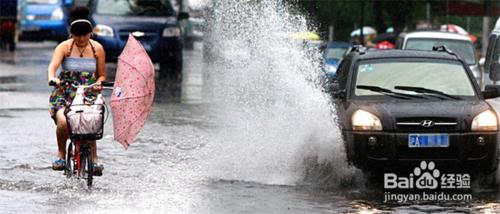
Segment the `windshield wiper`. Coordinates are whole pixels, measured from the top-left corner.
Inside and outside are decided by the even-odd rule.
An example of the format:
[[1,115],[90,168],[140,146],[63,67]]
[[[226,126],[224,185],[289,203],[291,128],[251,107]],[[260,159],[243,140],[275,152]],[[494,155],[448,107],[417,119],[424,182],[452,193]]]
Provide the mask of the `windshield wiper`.
[[362,85],[357,85],[356,88],[359,89],[369,90],[375,92],[376,92],[392,97],[400,99],[407,99],[416,98],[423,99],[424,97],[416,95],[412,95],[408,94],[400,93],[395,92],[389,89],[384,88],[376,86]]
[[425,94],[440,95],[438,96],[445,97],[451,99],[458,100],[462,100],[459,97],[447,94],[441,91],[425,88],[421,87],[403,86],[395,86],[394,88],[398,90],[412,91],[415,92]]

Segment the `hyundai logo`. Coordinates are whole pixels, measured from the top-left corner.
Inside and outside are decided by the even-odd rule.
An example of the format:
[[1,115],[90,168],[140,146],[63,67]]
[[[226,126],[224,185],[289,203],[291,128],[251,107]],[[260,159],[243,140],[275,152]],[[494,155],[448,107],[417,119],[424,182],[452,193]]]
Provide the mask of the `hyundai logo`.
[[420,125],[423,127],[430,127],[434,126],[434,122],[431,120],[424,120],[420,122]]

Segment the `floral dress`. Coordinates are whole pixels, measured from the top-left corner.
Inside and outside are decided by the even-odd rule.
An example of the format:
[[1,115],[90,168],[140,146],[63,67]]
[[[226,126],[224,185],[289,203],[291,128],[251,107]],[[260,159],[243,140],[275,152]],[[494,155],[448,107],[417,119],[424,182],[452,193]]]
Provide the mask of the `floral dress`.
[[[95,50],[91,42],[88,43],[90,44],[95,58],[74,57],[66,55],[62,63],[62,70],[59,75],[58,78],[66,83],[58,87],[55,87],[51,94],[49,99],[50,113],[55,122],[55,116],[57,111],[70,105],[72,102],[76,94],[76,88],[71,85],[89,85],[95,83],[97,79],[96,75],[97,59]],[[85,92],[86,100],[94,100],[99,92],[89,90]],[[74,41],[69,51],[71,53],[74,45]]]

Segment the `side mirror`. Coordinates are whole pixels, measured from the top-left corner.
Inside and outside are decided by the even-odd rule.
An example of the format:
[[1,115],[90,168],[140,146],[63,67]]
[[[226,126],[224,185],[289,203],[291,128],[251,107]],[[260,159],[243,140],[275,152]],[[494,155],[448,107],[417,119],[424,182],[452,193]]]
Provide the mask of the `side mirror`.
[[177,18],[179,20],[189,19],[190,15],[189,17],[189,13],[185,12],[179,12]]
[[483,94],[484,99],[488,99],[500,97],[500,85],[486,85],[484,91],[482,91],[482,96]]
[[493,63],[492,63],[490,68],[490,72],[489,76],[492,81],[500,81],[500,64],[497,62]]

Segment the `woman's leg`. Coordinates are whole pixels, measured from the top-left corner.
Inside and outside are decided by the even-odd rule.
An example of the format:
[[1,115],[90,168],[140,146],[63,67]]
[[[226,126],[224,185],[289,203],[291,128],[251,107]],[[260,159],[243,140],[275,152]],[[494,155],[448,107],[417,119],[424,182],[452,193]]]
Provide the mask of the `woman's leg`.
[[58,150],[57,157],[64,160],[65,159],[66,147],[66,142],[69,136],[67,124],[66,120],[66,116],[64,114],[64,107],[56,112],[56,118],[57,126],[56,131],[58,146]]
[[94,170],[93,168],[94,176],[102,176],[103,172],[103,165],[101,164],[97,164],[98,162],[97,150],[96,145],[96,141],[94,140],[95,141],[91,141],[91,148],[92,158],[94,165]]

